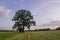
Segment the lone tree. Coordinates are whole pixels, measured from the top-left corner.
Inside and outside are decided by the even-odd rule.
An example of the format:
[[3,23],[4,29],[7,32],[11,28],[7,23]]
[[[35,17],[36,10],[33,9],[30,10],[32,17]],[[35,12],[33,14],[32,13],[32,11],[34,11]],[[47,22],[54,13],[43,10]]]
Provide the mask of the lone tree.
[[29,30],[30,28],[30,26],[34,25],[35,27],[35,21],[33,19],[33,15],[31,15],[31,12],[27,10],[18,10],[12,20],[13,21],[15,21],[15,23],[13,27],[13,29],[18,29],[18,31],[23,32],[24,32],[24,28],[27,27]]

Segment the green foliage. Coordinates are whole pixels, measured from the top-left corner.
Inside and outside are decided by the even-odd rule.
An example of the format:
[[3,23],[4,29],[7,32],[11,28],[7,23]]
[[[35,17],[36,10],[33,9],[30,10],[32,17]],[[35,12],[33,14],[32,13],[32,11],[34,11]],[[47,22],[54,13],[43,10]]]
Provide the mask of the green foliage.
[[24,27],[28,27],[26,28],[30,29],[30,27],[32,24],[35,25],[35,21],[33,21],[33,15],[31,15],[31,12],[27,10],[18,10],[12,20],[16,22],[15,23],[13,27],[13,29],[19,28],[23,28],[23,32],[24,31]]

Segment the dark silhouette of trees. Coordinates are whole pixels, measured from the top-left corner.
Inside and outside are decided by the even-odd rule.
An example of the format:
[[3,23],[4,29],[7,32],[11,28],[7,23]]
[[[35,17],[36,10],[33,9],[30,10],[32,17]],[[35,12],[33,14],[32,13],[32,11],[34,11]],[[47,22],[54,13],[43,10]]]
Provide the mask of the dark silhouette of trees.
[[60,27],[59,27],[54,30],[60,30]]
[[45,28],[41,29],[36,29],[33,31],[49,31],[51,29],[49,28]]
[[46,28],[42,29],[38,29],[41,31],[49,31],[51,29],[49,28]]
[[12,20],[16,22],[15,23],[13,27],[13,29],[17,29],[16,28],[21,32],[21,31],[24,32],[24,29],[26,26],[29,30],[30,28],[30,26],[35,25],[35,21],[33,19],[33,15],[31,15],[31,12],[27,10],[18,10]]

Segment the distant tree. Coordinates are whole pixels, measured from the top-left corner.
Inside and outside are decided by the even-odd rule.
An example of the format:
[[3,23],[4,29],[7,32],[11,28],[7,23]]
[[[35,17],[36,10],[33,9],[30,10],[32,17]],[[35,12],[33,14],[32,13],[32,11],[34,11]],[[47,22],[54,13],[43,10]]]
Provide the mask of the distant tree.
[[57,28],[56,29],[56,30],[60,30],[60,27],[59,27]]
[[16,28],[21,32],[21,31],[24,32],[24,29],[26,26],[29,30],[30,28],[30,26],[35,25],[35,21],[33,19],[33,15],[31,15],[31,12],[27,10],[18,10],[12,20],[16,22],[15,23],[13,27],[13,29],[17,29]]
[[40,31],[49,31],[51,29],[49,28],[43,28],[45,29],[40,29]]

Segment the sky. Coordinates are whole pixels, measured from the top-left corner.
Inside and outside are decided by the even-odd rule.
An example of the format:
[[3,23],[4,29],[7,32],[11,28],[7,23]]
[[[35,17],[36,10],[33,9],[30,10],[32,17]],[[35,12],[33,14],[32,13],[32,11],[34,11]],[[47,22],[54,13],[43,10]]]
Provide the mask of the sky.
[[31,26],[30,30],[31,29],[35,29],[46,28],[56,29],[54,28],[60,27],[60,0],[0,0],[0,30],[12,30],[12,25],[13,27],[14,23],[12,20],[13,16],[14,16],[16,11],[18,10],[25,9],[30,11],[34,17],[34,19],[36,22],[36,26]]

